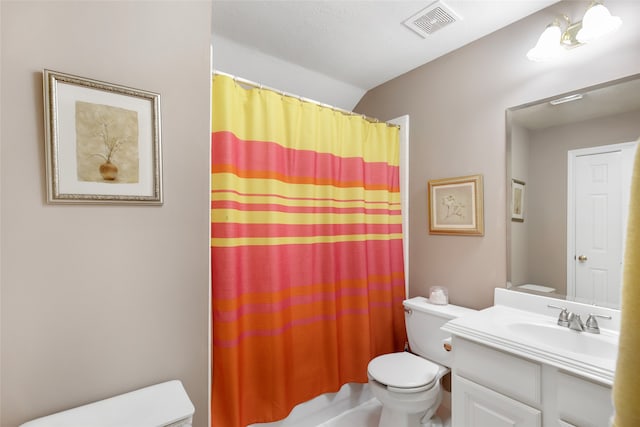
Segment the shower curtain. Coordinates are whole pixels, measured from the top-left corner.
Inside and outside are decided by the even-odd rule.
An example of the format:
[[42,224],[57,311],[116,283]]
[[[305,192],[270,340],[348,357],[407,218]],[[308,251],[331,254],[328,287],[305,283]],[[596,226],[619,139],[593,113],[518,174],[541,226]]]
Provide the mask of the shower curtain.
[[401,301],[405,298],[398,166],[399,162],[398,128],[381,123],[371,123],[360,116],[350,115],[261,88],[247,89],[228,76],[214,75],[212,94],[211,254],[213,328],[212,419],[213,427],[237,427],[282,419],[298,404],[326,392],[334,392],[347,382],[367,382],[367,363],[378,354],[402,350],[405,342],[404,315]]

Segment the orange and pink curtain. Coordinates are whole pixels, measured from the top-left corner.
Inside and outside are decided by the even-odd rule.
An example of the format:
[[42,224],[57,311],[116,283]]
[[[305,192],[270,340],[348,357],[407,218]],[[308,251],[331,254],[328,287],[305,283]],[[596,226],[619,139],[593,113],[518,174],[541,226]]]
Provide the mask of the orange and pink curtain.
[[404,316],[401,300],[405,299],[399,185],[399,129],[262,89],[247,89],[228,76],[214,75],[212,93],[211,256],[213,328],[212,426],[217,427],[243,427],[252,423],[273,421],[286,417],[295,405],[327,392],[336,392],[345,382],[367,382],[367,363],[378,354],[402,350],[405,341]]

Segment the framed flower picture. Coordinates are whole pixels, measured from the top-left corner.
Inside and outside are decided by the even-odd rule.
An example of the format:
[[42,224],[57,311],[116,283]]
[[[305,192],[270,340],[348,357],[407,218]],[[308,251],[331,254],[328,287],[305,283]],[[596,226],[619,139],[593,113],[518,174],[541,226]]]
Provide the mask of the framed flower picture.
[[52,203],[108,203],[163,204],[160,128],[160,95],[154,93],[44,69],[43,76],[46,150],[47,202]]
[[451,178],[428,180],[429,230],[430,234],[463,235],[483,236],[484,232],[483,203],[483,182],[482,175],[474,175]]

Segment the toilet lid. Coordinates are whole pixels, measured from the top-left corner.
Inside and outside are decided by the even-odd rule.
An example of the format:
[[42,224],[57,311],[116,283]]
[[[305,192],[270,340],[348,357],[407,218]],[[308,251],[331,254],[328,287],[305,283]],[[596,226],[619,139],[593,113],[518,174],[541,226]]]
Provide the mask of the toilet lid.
[[414,388],[424,386],[433,382],[437,375],[439,370],[438,365],[420,357],[407,352],[398,352],[379,356],[370,361],[368,367],[368,372],[371,377],[380,383],[393,387],[402,388]]

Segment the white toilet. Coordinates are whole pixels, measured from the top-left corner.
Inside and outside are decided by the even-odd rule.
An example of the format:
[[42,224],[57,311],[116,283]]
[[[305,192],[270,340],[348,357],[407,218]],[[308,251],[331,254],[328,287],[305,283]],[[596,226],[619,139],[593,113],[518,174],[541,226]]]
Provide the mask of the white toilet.
[[99,401],[33,420],[23,424],[19,427],[184,427],[191,427],[194,408],[180,380],[172,380]]
[[433,305],[425,297],[414,297],[403,302],[407,334],[411,352],[392,353],[379,356],[370,361],[368,368],[369,383],[373,394],[382,404],[382,410],[379,427],[438,427],[443,425],[441,420],[434,415],[442,400],[442,390],[440,381],[450,370],[452,354],[444,348],[447,343],[450,350],[450,335],[439,329],[448,321],[476,311],[453,305]]

